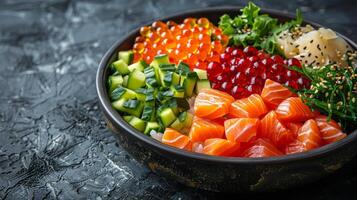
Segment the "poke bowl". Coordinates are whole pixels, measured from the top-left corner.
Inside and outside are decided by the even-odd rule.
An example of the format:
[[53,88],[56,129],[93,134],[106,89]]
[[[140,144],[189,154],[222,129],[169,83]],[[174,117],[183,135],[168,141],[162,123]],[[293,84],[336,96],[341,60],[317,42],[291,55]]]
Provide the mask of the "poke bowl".
[[[290,188],[315,181],[339,169],[356,155],[357,149],[356,117],[353,112],[356,108],[355,100],[347,105],[348,109],[340,111],[333,105],[321,106],[322,99],[331,99],[325,91],[319,100],[315,95],[317,86],[327,89],[322,83],[328,82],[308,69],[334,69],[335,65],[348,66],[340,57],[323,55],[329,47],[315,40],[342,40],[343,46],[339,43],[331,48],[340,50],[354,58],[357,45],[344,36],[318,24],[301,19],[300,12],[296,16],[273,10],[260,9],[250,3],[246,8],[232,7],[208,8],[177,14],[162,18],[153,23],[135,30],[123,37],[108,50],[100,63],[96,79],[97,91],[101,108],[108,126],[116,135],[121,146],[137,160],[145,165],[154,172],[190,187],[219,192],[242,192],[271,191]],[[266,67],[268,61],[270,71],[263,75],[251,72]],[[174,34],[175,28],[171,27],[178,27],[179,33],[170,38],[167,34]],[[241,73],[235,71],[238,65],[245,70]],[[345,89],[337,87],[332,92],[343,91]],[[258,27],[252,37],[253,24]],[[315,49],[323,49],[316,53],[312,48],[313,43]],[[356,70],[352,67],[352,81]],[[260,31],[270,26],[271,31]],[[348,95],[348,99],[354,97],[355,93]],[[258,19],[249,18],[250,13]],[[313,35],[319,33],[318,37],[311,39]],[[253,63],[263,63],[261,67]],[[291,34],[290,30],[299,30]],[[168,31],[162,31],[166,26]]]

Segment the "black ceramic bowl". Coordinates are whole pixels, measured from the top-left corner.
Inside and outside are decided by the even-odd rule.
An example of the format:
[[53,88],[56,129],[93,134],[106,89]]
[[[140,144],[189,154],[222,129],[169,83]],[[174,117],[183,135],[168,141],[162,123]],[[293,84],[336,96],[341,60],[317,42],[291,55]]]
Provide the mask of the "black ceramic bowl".
[[[117,111],[112,108],[107,92],[106,85],[109,72],[109,64],[116,59],[118,51],[131,49],[134,42],[135,37],[139,35],[139,29],[137,29],[122,38],[111,47],[103,58],[99,66],[96,79],[97,92],[99,97],[101,107],[110,129],[118,135],[119,139],[119,143],[133,156],[140,162],[146,165],[153,171],[191,187],[199,188],[213,191],[230,192],[265,191],[269,191],[288,188],[314,181],[335,171],[352,158],[357,152],[357,131],[353,131],[345,139],[308,152],[286,156],[266,158],[239,158],[217,157],[194,153],[174,148],[163,144],[139,132],[126,123],[122,118]],[[240,8],[236,7],[225,7],[223,8],[212,8],[182,13],[160,19],[164,21],[171,20],[178,22],[182,22],[186,17],[206,17],[217,25],[220,16],[226,13],[232,16],[239,13]],[[294,16],[277,11],[269,10],[263,10],[261,11],[277,18],[282,21],[293,18]],[[343,38],[356,50],[356,44],[347,38],[339,34]],[[321,27],[317,23],[305,22],[311,24],[316,27]]]

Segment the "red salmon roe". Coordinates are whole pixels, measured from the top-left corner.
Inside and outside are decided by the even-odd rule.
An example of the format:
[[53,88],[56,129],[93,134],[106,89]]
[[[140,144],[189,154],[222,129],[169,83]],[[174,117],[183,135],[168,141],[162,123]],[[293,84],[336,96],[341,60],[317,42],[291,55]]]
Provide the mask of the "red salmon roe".
[[211,62],[209,63],[207,68],[208,78],[211,82],[213,88],[230,93],[233,96],[237,99],[247,97],[254,93],[260,94],[263,88],[266,79],[270,79],[295,89],[299,89],[309,87],[310,82],[307,78],[295,71],[289,69],[285,66],[295,66],[301,68],[301,64],[300,61],[294,58],[284,60],[281,56],[277,55],[270,56],[270,55],[258,50],[251,46],[242,49],[230,47],[225,48],[224,53],[220,54],[220,60]]
[[228,42],[228,36],[224,35],[220,29],[212,24],[207,18],[186,18],[182,24],[177,24],[173,21],[169,21],[166,23],[159,21],[154,22],[151,26],[145,26],[140,29],[140,35],[135,39],[135,43],[133,47],[134,55],[134,62],[141,60],[143,60],[150,63],[156,55],[163,54],[168,54],[171,62],[176,63],[183,61],[190,65],[191,68],[197,68],[206,69],[209,62],[214,61],[219,61],[219,56],[223,51]]

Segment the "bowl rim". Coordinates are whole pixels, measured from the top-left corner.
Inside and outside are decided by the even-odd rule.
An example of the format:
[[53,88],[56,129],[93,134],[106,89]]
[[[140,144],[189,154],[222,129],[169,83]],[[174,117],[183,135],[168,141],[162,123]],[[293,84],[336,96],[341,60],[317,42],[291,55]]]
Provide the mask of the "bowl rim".
[[[201,161],[213,162],[217,163],[238,164],[251,165],[258,164],[262,165],[267,164],[279,164],[302,160],[311,159],[323,156],[325,154],[335,151],[356,140],[357,138],[357,130],[355,130],[343,139],[306,152],[294,154],[273,157],[261,158],[252,158],[230,157],[212,156],[183,150],[163,144],[160,142],[138,131],[125,122],[118,112],[112,107],[106,91],[106,87],[105,72],[109,61],[113,54],[117,52],[117,48],[131,36],[137,34],[142,24],[140,26],[131,31],[115,42],[105,54],[101,60],[96,75],[96,89],[99,99],[100,105],[106,117],[109,117],[109,120],[120,126],[125,131],[137,139],[149,145],[153,148],[157,150],[169,153],[173,155],[196,160]],[[153,21],[160,20],[165,21],[182,16],[211,12],[240,12],[241,6],[221,6],[219,7],[212,7],[201,9],[195,9],[183,12],[178,12],[171,15],[150,20],[151,24]],[[277,16],[288,19],[295,18],[295,15],[290,13],[272,9],[261,9],[261,13],[264,13]],[[345,36],[337,32],[335,33],[344,39],[355,49],[357,49],[357,44]],[[307,23],[317,27],[327,27],[304,19],[302,23]]]

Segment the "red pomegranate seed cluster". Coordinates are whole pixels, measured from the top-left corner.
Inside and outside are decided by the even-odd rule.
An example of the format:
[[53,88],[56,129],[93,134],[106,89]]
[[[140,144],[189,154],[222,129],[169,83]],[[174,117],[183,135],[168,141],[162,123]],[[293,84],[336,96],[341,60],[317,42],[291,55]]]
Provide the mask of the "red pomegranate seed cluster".
[[310,81],[302,75],[295,71],[289,70],[286,66],[296,66],[301,68],[301,63],[295,58],[284,60],[281,56],[277,55],[271,56],[251,46],[249,46],[243,49],[228,47],[224,50],[226,51],[220,55],[220,62],[210,62],[207,68],[208,77],[212,85],[212,88],[227,92],[236,98],[243,98],[255,93],[259,94],[262,90],[266,79],[270,79],[295,89],[299,89],[309,87]]

